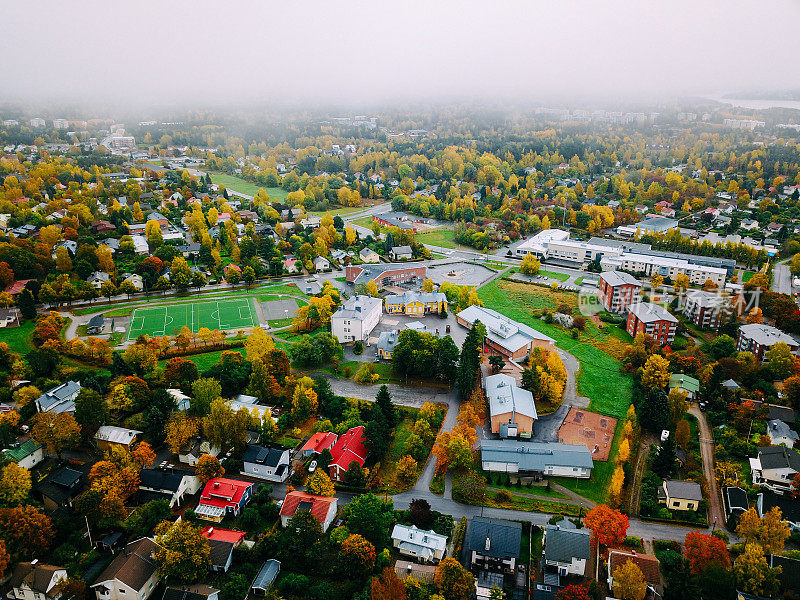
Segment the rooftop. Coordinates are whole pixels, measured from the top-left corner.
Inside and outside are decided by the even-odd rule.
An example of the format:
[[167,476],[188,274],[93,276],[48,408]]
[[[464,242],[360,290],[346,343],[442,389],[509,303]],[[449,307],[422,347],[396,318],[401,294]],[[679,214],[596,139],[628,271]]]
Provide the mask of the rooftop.
[[536,419],[537,413],[532,392],[518,387],[514,378],[508,375],[500,373],[486,377],[485,382],[486,392],[491,416],[507,413],[516,413]]
[[739,330],[740,334],[753,341],[761,346],[771,346],[783,341],[791,347],[795,347],[799,344],[792,337],[775,327],[768,325],[756,323],[751,323],[740,326]]
[[648,323],[662,321],[666,321],[678,324],[678,320],[664,308],[658,304],[641,302],[633,304],[629,307],[629,311],[637,317],[641,322]]

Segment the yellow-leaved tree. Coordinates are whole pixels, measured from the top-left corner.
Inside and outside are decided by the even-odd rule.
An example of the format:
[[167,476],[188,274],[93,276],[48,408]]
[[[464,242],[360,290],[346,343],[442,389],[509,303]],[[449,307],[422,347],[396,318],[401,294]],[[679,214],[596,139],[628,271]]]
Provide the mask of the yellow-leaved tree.
[[309,479],[305,488],[307,493],[319,496],[331,497],[334,495],[335,491],[333,482],[323,469],[318,468]]

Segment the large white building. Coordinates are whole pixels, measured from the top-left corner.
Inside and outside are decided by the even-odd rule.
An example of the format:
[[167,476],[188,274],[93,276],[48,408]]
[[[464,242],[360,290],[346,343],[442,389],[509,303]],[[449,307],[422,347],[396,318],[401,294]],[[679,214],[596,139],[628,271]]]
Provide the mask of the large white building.
[[67,129],[69,126],[69,121],[65,119],[54,119],[53,122],[53,127],[56,129]]
[[331,317],[332,334],[342,343],[360,341],[364,341],[379,322],[382,309],[382,301],[378,298],[362,295],[356,295],[345,302]]
[[664,277],[668,277],[674,280],[677,275],[684,274],[688,276],[691,284],[704,285],[710,279],[717,287],[723,287],[728,272],[725,268],[694,264],[684,259],[627,252],[622,252],[616,255],[606,254],[600,261],[601,267],[605,270],[621,270],[638,273],[643,273],[647,276],[658,274]]
[[549,244],[559,241],[568,240],[570,233],[567,231],[556,229],[547,229],[539,232],[535,235],[521,243],[516,250],[516,256],[523,257],[528,254],[533,254],[539,258],[545,257]]

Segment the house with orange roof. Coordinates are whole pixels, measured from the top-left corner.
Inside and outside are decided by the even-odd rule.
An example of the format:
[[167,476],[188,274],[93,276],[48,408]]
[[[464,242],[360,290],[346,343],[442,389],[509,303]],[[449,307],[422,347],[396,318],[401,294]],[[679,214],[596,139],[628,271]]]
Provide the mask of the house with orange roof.
[[307,458],[315,454],[319,454],[326,449],[330,450],[339,437],[333,432],[318,432],[311,437],[302,447],[300,450],[301,457]]
[[364,425],[352,428],[342,435],[331,448],[332,459],[329,465],[329,473],[331,478],[335,481],[342,481],[346,472],[352,463],[355,462],[362,468],[366,460],[367,450],[365,444]]
[[336,516],[338,508],[338,500],[334,497],[327,497],[314,495],[295,490],[287,493],[280,510],[281,525],[286,527],[290,519],[297,513],[301,511],[308,511],[319,522],[322,528],[326,532]]

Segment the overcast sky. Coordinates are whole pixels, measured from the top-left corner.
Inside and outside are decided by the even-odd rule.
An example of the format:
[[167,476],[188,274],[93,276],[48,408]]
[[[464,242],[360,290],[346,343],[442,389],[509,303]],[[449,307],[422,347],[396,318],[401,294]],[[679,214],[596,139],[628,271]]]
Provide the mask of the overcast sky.
[[80,2],[38,0],[6,4],[0,22],[0,99],[88,100],[145,106],[177,102],[195,106],[222,101],[338,102],[354,103],[418,100],[517,99],[522,102],[557,96],[638,97],[651,99],[743,89],[800,88],[800,46],[792,29],[800,20],[800,0],[657,0],[518,1],[486,0],[403,0],[399,2],[324,0],[235,1],[107,0]]

